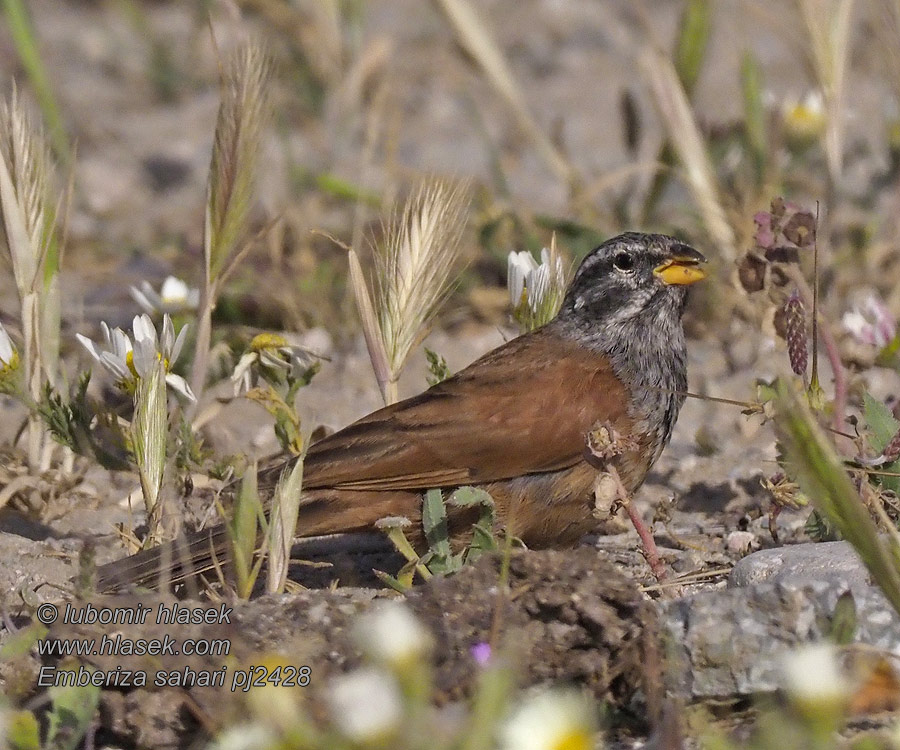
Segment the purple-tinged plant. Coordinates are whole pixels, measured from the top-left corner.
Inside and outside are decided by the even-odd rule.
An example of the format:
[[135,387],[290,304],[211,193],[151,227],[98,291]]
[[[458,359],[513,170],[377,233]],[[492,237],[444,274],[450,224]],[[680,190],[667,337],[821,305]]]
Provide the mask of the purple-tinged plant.
[[871,294],[865,300],[861,306],[855,306],[853,310],[845,313],[842,319],[842,325],[855,339],[861,343],[875,346],[880,350],[889,345],[897,336],[897,321],[880,297],[875,294]]

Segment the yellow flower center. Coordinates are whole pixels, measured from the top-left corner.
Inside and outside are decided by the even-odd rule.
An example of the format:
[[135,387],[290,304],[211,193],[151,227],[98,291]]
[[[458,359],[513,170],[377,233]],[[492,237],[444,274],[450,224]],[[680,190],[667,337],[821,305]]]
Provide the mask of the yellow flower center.
[[13,350],[8,362],[4,362],[0,361],[0,374],[5,375],[14,371],[18,368],[20,362],[18,352]]
[[575,729],[563,734],[552,746],[552,750],[590,750],[593,746],[593,741],[590,734],[582,729]]
[[825,127],[825,117],[823,113],[803,104],[798,104],[787,110],[785,117],[785,122],[792,136],[804,139],[813,139],[819,136]]
[[285,338],[279,334],[269,333],[261,333],[254,337],[250,343],[250,350],[256,352],[260,352],[264,350],[275,350],[281,347],[287,346],[287,342]]

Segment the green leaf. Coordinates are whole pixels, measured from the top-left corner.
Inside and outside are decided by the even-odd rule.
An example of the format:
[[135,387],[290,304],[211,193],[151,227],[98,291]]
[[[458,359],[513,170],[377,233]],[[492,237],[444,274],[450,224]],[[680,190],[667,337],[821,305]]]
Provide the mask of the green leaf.
[[493,508],[494,504],[493,499],[489,493],[482,489],[470,486],[465,486],[459,488],[453,492],[449,500],[450,503],[459,507],[466,507],[480,504],[484,506]]
[[46,636],[48,628],[36,620],[29,625],[9,637],[0,649],[0,662],[5,661],[28,654],[37,641]]
[[500,548],[496,540],[493,535],[491,527],[480,522],[473,525],[472,529],[473,533],[472,540],[466,552],[465,563],[472,564],[478,560],[485,552],[491,552],[496,551]]
[[80,744],[96,713],[100,696],[100,687],[92,685],[80,686],[53,687],[49,689],[52,707],[48,719],[47,747],[56,750],[75,750]]
[[451,553],[449,538],[449,531],[443,497],[440,489],[430,489],[425,494],[423,504],[423,517],[422,521],[425,534],[429,547],[438,559],[447,559]]
[[831,618],[828,636],[838,645],[847,645],[853,642],[858,626],[857,610],[854,598],[850,591],[846,591],[837,598],[834,611]]
[[380,580],[391,588],[399,592],[404,593],[408,592],[412,587],[416,570],[418,566],[418,561],[409,561],[399,570],[396,578],[382,571],[373,571]]
[[871,442],[874,449],[880,452],[885,448],[900,428],[900,423],[893,416],[891,412],[885,404],[873,397],[868,393],[864,393],[864,417],[872,438]]
[[252,563],[257,546],[257,535],[259,527],[259,514],[262,509],[257,483],[257,464],[254,460],[245,472],[235,502],[234,514],[229,526],[238,592],[242,598],[248,597],[254,585],[255,573],[259,569]]
[[708,0],[689,0],[684,8],[680,22],[679,35],[674,57],[675,68],[686,93],[690,96],[698,79],[704,60],[711,30],[713,4]]
[[[865,392],[864,397],[864,418],[869,429],[870,441],[875,451],[882,452],[900,429],[900,423],[894,417],[886,405]],[[886,489],[900,494],[900,477],[883,475],[872,475],[872,479]],[[878,468],[888,472],[900,472],[900,459]]]
[[8,715],[6,719],[6,739],[11,750],[41,750],[39,726],[37,719],[31,711],[21,710]]
[[425,352],[428,368],[428,374],[425,376],[429,386],[433,386],[445,380],[451,376],[451,372],[444,357],[437,353],[426,347]]
[[766,128],[767,112],[763,100],[763,90],[762,73],[758,60],[752,52],[746,51],[742,57],[741,66],[741,79],[744,103],[744,126],[747,142],[752,156],[757,183],[761,184],[764,176],[767,148]]
[[379,580],[390,588],[401,593],[406,593],[411,588],[411,584],[407,586],[400,582],[398,579],[383,571],[377,570],[373,570],[374,574]]

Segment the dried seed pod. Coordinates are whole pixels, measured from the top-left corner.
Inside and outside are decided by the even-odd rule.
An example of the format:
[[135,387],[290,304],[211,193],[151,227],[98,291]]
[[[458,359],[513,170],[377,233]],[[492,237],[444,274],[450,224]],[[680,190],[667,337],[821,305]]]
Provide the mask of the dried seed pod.
[[806,211],[798,211],[791,218],[784,227],[783,232],[786,238],[800,248],[802,248],[813,244],[815,240],[816,224],[816,219],[812,214]]
[[798,375],[805,375],[808,365],[808,345],[806,323],[806,312],[798,294],[794,292],[788,299],[784,307],[786,330],[786,340],[791,366],[794,373]]
[[628,451],[633,451],[638,449],[637,443],[633,437],[621,434],[609,421],[595,424],[591,431],[587,434],[586,441],[589,452],[592,456],[605,461]]
[[898,431],[887,445],[882,453],[883,457],[886,459],[886,463],[890,463],[900,458],[900,429]]
[[753,254],[747,253],[740,262],[738,268],[739,281],[746,292],[751,293],[760,291],[765,287],[766,267],[766,261]]

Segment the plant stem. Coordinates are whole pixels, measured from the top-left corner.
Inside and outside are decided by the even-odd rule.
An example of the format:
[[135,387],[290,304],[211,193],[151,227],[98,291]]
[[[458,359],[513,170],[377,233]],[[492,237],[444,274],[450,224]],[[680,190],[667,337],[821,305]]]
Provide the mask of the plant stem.
[[616,483],[620,499],[624,504],[630,519],[641,541],[644,555],[657,581],[661,583],[667,579],[669,573],[662,562],[652,533],[634,506],[628,493],[615,467],[609,466],[608,471]]
[[[818,313],[818,331],[825,349],[833,373],[834,387],[832,425],[835,431],[842,433],[845,427],[845,418],[847,402],[847,381],[836,340],[827,321]],[[789,267],[788,272],[791,279],[796,285],[804,305],[812,310],[813,292],[806,280],[798,270]]]
[[208,367],[211,338],[211,320],[213,308],[215,304],[215,294],[212,289],[205,288],[202,292],[195,345],[194,360],[191,373],[191,387],[197,399],[190,409],[189,415],[193,416],[197,411],[205,384]]
[[392,375],[387,382],[384,383],[382,387],[382,394],[386,406],[396,403],[399,399],[398,381],[396,377]]

